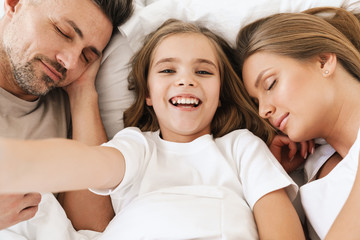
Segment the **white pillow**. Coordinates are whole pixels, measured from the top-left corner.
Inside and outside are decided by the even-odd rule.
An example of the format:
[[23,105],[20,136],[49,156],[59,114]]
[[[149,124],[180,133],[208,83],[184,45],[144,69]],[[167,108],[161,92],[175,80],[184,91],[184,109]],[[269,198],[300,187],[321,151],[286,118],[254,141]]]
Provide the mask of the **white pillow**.
[[122,35],[118,34],[112,39],[110,45],[105,51],[103,62],[98,75],[97,86],[99,93],[100,112],[109,138],[113,137],[115,133],[123,128],[123,111],[130,105],[133,100],[133,95],[127,90],[127,77],[129,70],[127,64],[133,53],[141,46],[145,35],[156,29],[162,23],[169,18],[174,18],[187,21],[199,23],[220,34],[229,41],[230,44],[234,44],[236,36],[240,28],[246,24],[259,18],[267,16],[274,13],[283,12],[297,12],[305,10],[312,7],[323,6],[341,6],[345,0],[254,0],[250,1],[240,0],[138,0],[136,6],[136,11],[129,21],[119,28]]
[[148,5],[142,8],[124,25],[120,28],[127,36],[131,43],[131,47],[135,50],[141,45],[141,41],[144,36],[157,28],[162,23],[169,18],[174,18],[202,24],[214,31],[222,35],[233,44],[240,27],[259,18],[280,12],[298,12],[312,7],[321,6],[340,6],[343,2],[343,0],[259,0],[246,1],[236,0],[147,0]]
[[130,48],[129,43],[125,37],[120,34],[120,32],[117,32],[113,35],[111,40],[103,54],[101,66],[97,75],[96,86],[99,97],[99,104],[100,112],[108,138],[110,139],[120,130],[124,127],[123,120],[123,112],[133,103],[133,92],[127,90],[128,83],[127,79],[130,68],[128,67],[128,63],[131,57],[134,53],[132,49]]

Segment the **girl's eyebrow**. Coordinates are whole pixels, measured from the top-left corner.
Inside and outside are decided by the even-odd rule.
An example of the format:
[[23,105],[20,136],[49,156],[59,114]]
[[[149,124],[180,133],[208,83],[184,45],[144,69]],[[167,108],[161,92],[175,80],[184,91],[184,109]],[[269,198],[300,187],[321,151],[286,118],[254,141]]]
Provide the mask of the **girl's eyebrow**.
[[[176,58],[165,58],[158,60],[155,64],[154,66],[156,66],[162,63],[171,62],[176,62],[180,61]],[[217,65],[213,62],[207,59],[199,58],[194,61],[196,63],[205,63],[211,65],[215,68],[217,68]]]
[[159,60],[155,63],[154,67],[155,66],[156,66],[162,63],[170,62],[174,62],[179,61],[175,58],[163,58]]
[[195,62],[200,63],[205,63],[211,65],[215,68],[217,68],[217,65],[213,62],[211,60],[199,58],[198,60],[197,58]]

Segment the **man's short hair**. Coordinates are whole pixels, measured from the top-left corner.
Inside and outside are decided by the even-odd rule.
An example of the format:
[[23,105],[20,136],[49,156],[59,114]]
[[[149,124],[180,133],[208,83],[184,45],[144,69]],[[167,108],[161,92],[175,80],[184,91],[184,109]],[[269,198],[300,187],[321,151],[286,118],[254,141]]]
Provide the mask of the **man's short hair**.
[[133,12],[133,0],[93,0],[102,10],[110,20],[112,23],[114,28],[118,27],[124,23],[129,19]]

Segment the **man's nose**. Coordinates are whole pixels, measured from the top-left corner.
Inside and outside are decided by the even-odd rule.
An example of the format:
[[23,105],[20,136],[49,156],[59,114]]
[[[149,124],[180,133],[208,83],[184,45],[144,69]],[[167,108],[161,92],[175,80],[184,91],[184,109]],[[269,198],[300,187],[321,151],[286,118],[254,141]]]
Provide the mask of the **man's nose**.
[[57,61],[65,68],[68,70],[77,68],[82,52],[82,50],[78,48],[74,47],[70,47],[72,48],[64,49],[58,53],[56,57]]

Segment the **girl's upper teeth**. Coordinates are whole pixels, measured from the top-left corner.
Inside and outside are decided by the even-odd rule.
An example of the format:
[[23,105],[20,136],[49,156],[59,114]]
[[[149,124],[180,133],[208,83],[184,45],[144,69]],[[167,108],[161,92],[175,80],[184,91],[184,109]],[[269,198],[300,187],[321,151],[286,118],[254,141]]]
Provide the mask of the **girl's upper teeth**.
[[173,104],[196,104],[196,106],[199,102],[199,100],[195,98],[189,97],[173,97],[175,98],[171,98],[173,99],[171,100]]

